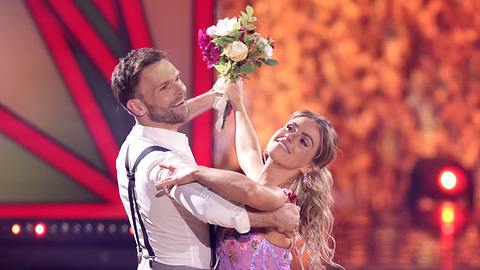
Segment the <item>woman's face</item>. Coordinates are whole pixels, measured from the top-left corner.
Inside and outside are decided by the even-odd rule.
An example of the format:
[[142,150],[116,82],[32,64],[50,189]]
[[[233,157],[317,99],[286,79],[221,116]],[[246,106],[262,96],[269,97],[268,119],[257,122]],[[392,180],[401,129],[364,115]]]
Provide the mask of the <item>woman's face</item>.
[[288,121],[284,127],[276,131],[268,143],[266,151],[268,155],[273,161],[275,163],[287,169],[299,169],[305,166],[312,164],[312,160],[318,151],[320,142],[320,133],[319,128],[315,121],[307,117],[299,117]]

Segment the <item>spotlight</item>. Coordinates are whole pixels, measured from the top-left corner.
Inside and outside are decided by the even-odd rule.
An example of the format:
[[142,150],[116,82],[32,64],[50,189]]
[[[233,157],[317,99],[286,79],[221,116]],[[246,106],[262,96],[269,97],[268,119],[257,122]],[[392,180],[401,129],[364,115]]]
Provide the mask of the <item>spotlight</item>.
[[434,202],[438,202],[444,200],[454,201],[466,205],[469,209],[473,209],[473,182],[470,178],[470,173],[455,161],[443,159],[422,159],[417,162],[412,171],[411,176],[412,181],[408,195],[408,202],[411,208],[418,210],[420,204],[425,204],[419,201],[430,200]]
[[41,223],[37,223],[34,228],[35,236],[39,237],[43,237],[44,236],[46,232],[46,228],[45,224]]
[[468,214],[465,209],[459,206],[454,203],[449,201],[444,201],[446,202],[442,202],[439,208],[439,221],[441,232],[446,235],[450,235],[454,234],[464,227],[467,221],[467,216]]
[[57,235],[58,229],[58,225],[56,224],[51,224],[48,229],[48,232],[55,235],[56,233]]
[[117,226],[114,224],[110,224],[108,227],[108,231],[110,234],[114,234],[117,230]]
[[125,224],[123,224],[120,229],[123,234],[125,234],[129,232],[129,227],[130,229],[129,225]]
[[470,177],[470,173],[458,163],[454,161],[445,159],[422,159],[417,162],[412,171],[410,189],[408,193],[408,204],[417,223],[423,224],[437,228],[445,235],[451,235],[459,233],[464,227],[473,207],[473,197],[474,183]]
[[90,234],[93,232],[93,225],[91,223],[87,223],[84,227],[85,233]]
[[34,228],[33,224],[31,223],[27,223],[25,227],[25,231],[29,233],[32,232],[33,232]]
[[11,228],[11,231],[13,235],[18,235],[20,234],[22,230],[21,231],[21,226],[18,224],[13,224]]
[[96,229],[99,234],[103,234],[105,230],[105,225],[103,223],[99,223],[99,225],[98,223]]
[[63,222],[61,225],[61,231],[63,234],[67,234],[69,231],[69,224],[67,222]]
[[77,223],[77,225],[76,223],[73,227],[73,233],[75,234],[79,234],[81,233],[81,229],[82,229],[81,225]]

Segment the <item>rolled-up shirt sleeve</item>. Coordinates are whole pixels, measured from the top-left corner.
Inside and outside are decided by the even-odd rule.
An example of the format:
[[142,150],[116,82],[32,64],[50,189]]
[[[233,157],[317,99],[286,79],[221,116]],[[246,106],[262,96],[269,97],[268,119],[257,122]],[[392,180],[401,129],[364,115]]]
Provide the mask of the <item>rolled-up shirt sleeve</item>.
[[173,198],[187,210],[199,219],[207,223],[219,225],[223,227],[235,228],[240,233],[247,233],[250,229],[250,224],[247,212],[244,207],[234,204],[203,186],[197,183],[193,183],[185,185],[173,187],[170,192],[170,196]]
[[[200,220],[206,223],[218,225],[224,227],[233,228],[240,233],[247,233],[250,229],[250,222],[247,212],[244,207],[233,203],[198,183],[194,182],[189,184],[179,186],[175,186],[170,190],[169,194],[177,203],[181,205],[194,216]],[[150,172],[150,176],[154,175],[155,180],[159,180],[167,178],[172,174],[166,169],[158,169],[159,167],[155,165]],[[173,165],[178,167],[185,163],[174,158],[167,157],[162,163],[168,165]]]

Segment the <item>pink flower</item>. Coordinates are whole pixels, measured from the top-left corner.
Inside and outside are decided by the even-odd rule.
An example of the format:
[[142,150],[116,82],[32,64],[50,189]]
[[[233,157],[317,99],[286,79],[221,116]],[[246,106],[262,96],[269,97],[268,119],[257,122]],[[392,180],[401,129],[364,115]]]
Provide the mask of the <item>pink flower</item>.
[[220,59],[221,49],[216,47],[214,43],[212,42],[212,38],[207,34],[205,30],[200,29],[198,33],[198,43],[200,48],[202,52],[203,60],[207,62],[208,68],[210,68],[214,65],[218,63]]
[[252,238],[252,240],[258,243],[260,243],[263,239],[264,238],[260,235],[254,235]]
[[241,251],[246,251],[248,247],[249,246],[245,243],[241,243],[239,247]]

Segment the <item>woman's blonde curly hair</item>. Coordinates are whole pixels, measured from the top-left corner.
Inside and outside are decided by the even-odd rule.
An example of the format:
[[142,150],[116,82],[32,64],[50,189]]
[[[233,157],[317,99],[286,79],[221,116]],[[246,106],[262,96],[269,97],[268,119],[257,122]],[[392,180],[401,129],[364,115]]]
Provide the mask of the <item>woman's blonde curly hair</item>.
[[305,269],[302,260],[304,252],[308,253],[310,260],[310,269],[326,269],[326,265],[342,268],[333,261],[335,246],[335,241],[331,234],[333,227],[334,219],[330,208],[332,207],[333,201],[332,193],[333,179],[326,166],[336,158],[338,147],[338,140],[336,132],[331,124],[324,118],[310,111],[305,110],[296,112],[292,115],[291,120],[300,117],[306,117],[315,121],[319,128],[320,134],[320,144],[316,156],[312,159],[313,167],[309,173],[305,174],[300,173],[289,188],[297,195],[297,204],[300,208],[300,220],[299,233],[305,244],[295,249],[299,256],[302,269]]

